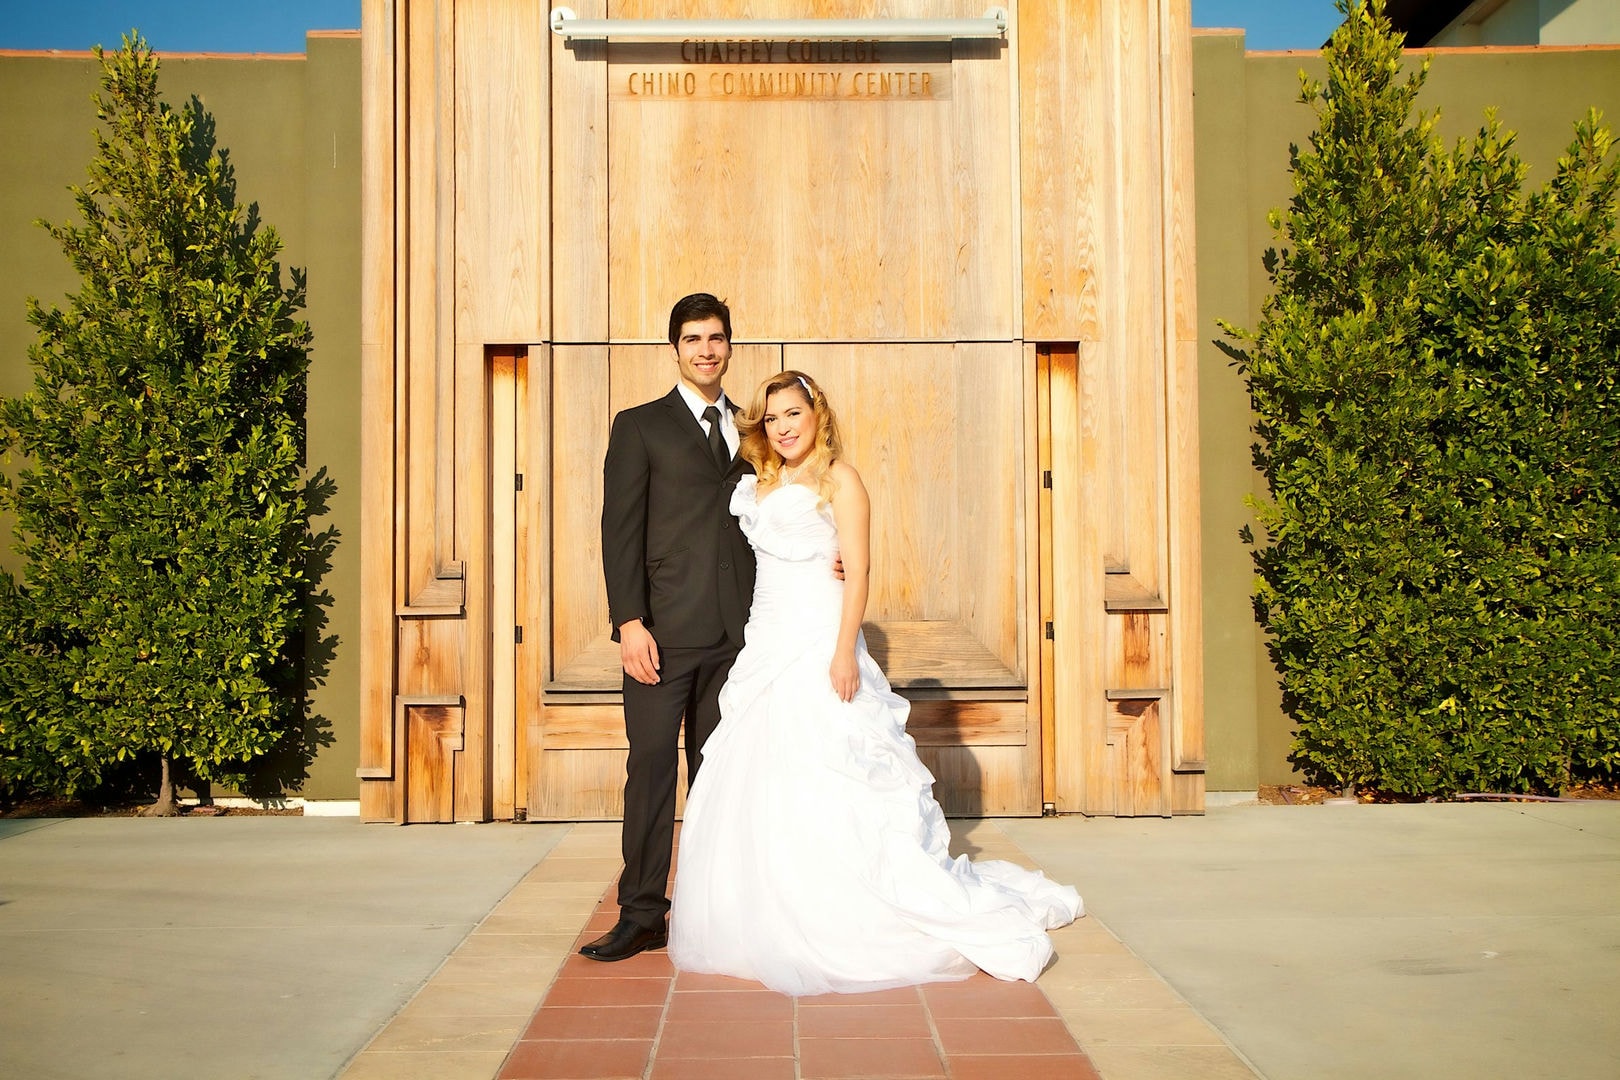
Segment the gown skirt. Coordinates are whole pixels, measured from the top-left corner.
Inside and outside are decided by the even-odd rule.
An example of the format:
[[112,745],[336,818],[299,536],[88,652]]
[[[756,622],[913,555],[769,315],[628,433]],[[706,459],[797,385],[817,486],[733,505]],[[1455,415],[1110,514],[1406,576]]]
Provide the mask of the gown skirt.
[[947,822],[932,794],[933,780],[905,729],[910,704],[894,693],[861,640],[856,650],[862,682],[853,702],[839,701],[828,675],[841,612],[843,583],[831,572],[838,548],[835,525],[813,489],[789,484],[756,501],[757,480],[750,475],[740,481],[731,505],[757,554],[756,588],[743,648],[720,695],[721,721],[706,743],[681,828],[668,951],[677,969],[747,978],[787,994],[851,993],[969,977],[979,968],[998,978],[1034,980],[1053,955],[1047,931],[1073,921],[1083,910],[1076,890],[1009,862],[950,858]]

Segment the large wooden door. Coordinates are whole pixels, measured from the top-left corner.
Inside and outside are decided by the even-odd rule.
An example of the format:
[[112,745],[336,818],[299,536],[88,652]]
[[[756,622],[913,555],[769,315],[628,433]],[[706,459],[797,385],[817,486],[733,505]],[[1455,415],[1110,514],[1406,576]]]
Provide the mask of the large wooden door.
[[[950,813],[1198,813],[1203,793],[1189,15],[1187,0],[1066,0],[1010,6],[1005,35],[988,40],[861,41],[798,49],[701,40],[706,30],[682,23],[673,42],[564,40],[548,30],[546,8],[523,0],[364,0],[363,579],[360,789],[366,819],[401,821],[617,817],[625,747],[598,552],[601,461],[613,412],[665,393],[675,380],[663,323],[675,298],[702,289],[730,300],[742,341],[727,384],[740,399],[766,372],[802,366],[825,384],[842,413],[851,457],[874,493],[875,584],[866,627],[871,648],[913,707],[910,726]],[[743,19],[980,16],[972,0],[709,0],[702,16]],[[582,20],[666,20],[698,9],[676,0],[575,0]]]
[[[737,344],[727,383],[740,401],[763,379],[787,366],[808,371],[820,381],[840,414],[848,457],[861,470],[873,499],[873,587],[865,631],[869,646],[897,689],[914,702],[911,730],[938,779],[941,802],[953,813],[1031,814],[1040,812],[1039,708],[1032,708],[1028,644],[1031,634],[1029,425],[1025,403],[1034,385],[1021,347],[1009,344],[808,345]],[[543,674],[533,708],[526,812],[531,819],[617,817],[626,755],[617,647],[610,638],[600,559],[601,462],[613,413],[668,392],[676,372],[668,346],[619,345],[551,349],[549,459],[544,492],[551,541],[517,550],[517,576],[539,584],[523,622],[537,627]]]

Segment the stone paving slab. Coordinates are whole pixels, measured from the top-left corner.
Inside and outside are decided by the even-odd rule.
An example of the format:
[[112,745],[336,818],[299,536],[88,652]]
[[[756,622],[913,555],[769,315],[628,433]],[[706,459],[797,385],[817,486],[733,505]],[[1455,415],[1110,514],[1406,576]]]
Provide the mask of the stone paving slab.
[[[1613,1080],[1620,1067],[1620,803],[1442,804],[1222,808],[1201,818],[1005,820],[1001,828],[1052,875],[1077,884],[1090,910],[1270,1080],[1482,1080],[1524,1077]],[[1172,1046],[1130,1045],[1119,1025],[1106,1039],[1087,1037],[1091,1005],[1068,1015],[1103,1076],[1229,1076],[1192,1040]],[[1149,1013],[1158,1007],[1151,989],[1134,988],[1111,1003]],[[1067,995],[1048,988],[1055,1001],[1080,1003],[1100,990]]]
[[[1059,958],[1037,983],[1104,1080],[1246,1080],[1250,1061],[1270,1080],[1335,1080],[1339,1077],[1613,1077],[1620,1044],[1620,804],[1233,807],[1175,821],[1074,818],[953,822],[957,850],[1032,863],[1079,887],[1093,916],[1057,932]],[[322,1079],[349,1068],[344,1080],[487,1080],[500,1070],[583,931],[612,918],[596,911],[616,864],[617,824],[364,827],[351,819],[229,818],[0,821],[0,1076],[32,1080],[173,1077],[181,1046],[186,1071],[200,1076]],[[816,1016],[810,1040],[859,1037],[847,1018]],[[1007,1056],[963,1054],[960,1076],[991,1075]],[[652,1071],[655,1077],[699,1075],[690,1059],[672,1058]],[[738,1059],[792,1076],[793,1058]],[[873,1002],[873,1016],[902,1004]],[[1022,1080],[1043,1075],[1031,1060]]]
[[[330,1078],[407,1002],[501,897],[569,832],[567,825],[398,827],[339,818],[227,817],[0,821],[0,1077],[34,1080],[167,1080],[178,1075],[265,1080]],[[517,1033],[516,1027],[486,1052],[497,1068]],[[533,1006],[517,1007],[519,1026]]]

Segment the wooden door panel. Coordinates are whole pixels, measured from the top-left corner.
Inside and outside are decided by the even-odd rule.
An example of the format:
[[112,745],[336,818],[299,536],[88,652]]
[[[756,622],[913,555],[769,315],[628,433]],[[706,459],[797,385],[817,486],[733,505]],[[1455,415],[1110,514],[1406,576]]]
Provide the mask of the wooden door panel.
[[945,344],[789,344],[784,350],[785,367],[806,371],[822,386],[838,416],[847,458],[859,471],[872,500],[872,585],[866,620],[867,641],[893,684],[903,687],[1027,687],[1023,350],[1015,343]]
[[[848,458],[861,469],[874,504],[874,598],[865,630],[870,649],[896,685],[918,695],[908,728],[938,779],[937,795],[951,814],[1039,812],[1039,723],[1028,705],[1026,524],[1026,351],[1016,343],[923,345],[737,345],[727,384],[734,400],[746,404],[757,384],[786,366],[802,367],[821,382],[839,412]],[[599,554],[600,462],[613,412],[668,393],[675,370],[666,345],[555,347],[552,450],[551,665],[531,740],[528,811],[530,818],[611,818],[621,814],[625,743],[617,646],[609,639]]]
[[551,534],[540,557],[549,560],[550,605],[549,656],[544,675],[547,688],[560,682],[586,690],[602,682],[584,677],[558,679],[560,674],[580,668],[585,651],[606,638],[607,613],[600,544],[601,472],[612,414],[609,410],[608,347],[604,345],[558,346],[552,348],[551,431],[542,438],[551,447],[548,484],[551,502]]
[[455,821],[455,767],[463,748],[464,710],[460,704],[401,703],[397,708],[407,767],[403,813],[403,823],[442,823]]
[[1030,748],[1022,745],[959,747],[918,746],[919,757],[935,778],[933,792],[943,811],[952,817],[1021,816],[1039,813],[1039,771],[1030,767]]
[[[630,344],[607,346],[556,347],[554,390],[556,397],[551,485],[554,493],[552,655],[546,690],[560,692],[618,691],[623,683],[617,644],[611,640],[600,544],[602,468],[612,417],[622,410],[665,396],[676,384],[678,373],[669,345]],[[726,378],[728,396],[744,407],[758,383],[781,370],[781,349],[775,344],[737,344]]]
[[1170,816],[1169,791],[1164,781],[1168,773],[1165,751],[1166,737],[1159,699],[1130,698],[1110,701],[1105,742],[1109,781],[1094,793],[1107,801],[1097,806],[1093,813],[1111,813],[1117,816]]

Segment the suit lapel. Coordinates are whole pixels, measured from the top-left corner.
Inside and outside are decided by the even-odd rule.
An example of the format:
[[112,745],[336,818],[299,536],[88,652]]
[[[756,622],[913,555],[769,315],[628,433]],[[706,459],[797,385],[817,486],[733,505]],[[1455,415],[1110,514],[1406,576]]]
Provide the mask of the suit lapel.
[[[685,400],[678,389],[672,389],[663,400],[672,422],[689,435],[705,460],[718,470],[709,446],[707,435],[698,419],[693,415]],[[728,472],[734,471],[738,458],[734,455]],[[727,402],[735,415],[736,408],[727,397]]]

